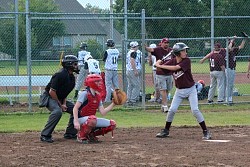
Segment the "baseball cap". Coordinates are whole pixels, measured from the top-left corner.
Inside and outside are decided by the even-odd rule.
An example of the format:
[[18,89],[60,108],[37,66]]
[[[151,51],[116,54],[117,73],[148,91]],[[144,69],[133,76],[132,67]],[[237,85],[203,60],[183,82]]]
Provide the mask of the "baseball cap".
[[140,45],[138,43],[137,41],[133,41],[131,42],[130,43],[130,47],[134,48]]
[[161,43],[166,43],[164,42],[169,43],[169,39],[167,38],[163,38],[161,41]]
[[156,48],[157,47],[156,44],[150,44],[149,47],[152,48]]

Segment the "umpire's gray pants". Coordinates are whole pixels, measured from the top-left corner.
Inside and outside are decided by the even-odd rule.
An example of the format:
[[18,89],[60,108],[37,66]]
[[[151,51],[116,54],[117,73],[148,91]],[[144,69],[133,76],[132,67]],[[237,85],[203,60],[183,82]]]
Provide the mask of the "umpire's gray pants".
[[[44,128],[41,133],[42,137],[43,136],[51,137],[54,130],[60,119],[62,115],[62,110],[59,106],[56,100],[49,98],[48,106],[47,109],[51,112],[47,122]],[[74,121],[73,114],[73,110],[74,104],[68,101],[66,103],[67,108],[68,107],[66,112],[70,114],[70,116],[67,129],[66,130],[65,134],[70,134],[75,135],[77,134],[77,130],[74,128],[73,119]]]
[[75,86],[75,90],[79,90],[78,91],[80,90],[87,75],[88,71],[89,70],[84,69],[84,66],[80,66],[79,69],[80,67],[79,75],[78,73],[77,78]]
[[118,74],[117,70],[105,70],[105,79],[106,95],[105,102],[111,102],[111,97],[113,87],[115,89],[119,88],[119,83]]
[[218,94],[217,101],[224,101],[225,93],[225,72],[223,71],[211,71],[210,74],[210,87],[208,95],[208,100],[213,100],[215,93],[216,87],[217,89]]
[[140,78],[141,73],[142,72],[138,71],[139,72],[139,76],[135,76],[134,71],[132,70],[128,70],[126,71],[128,87],[127,88],[127,98],[129,102],[135,102],[139,100],[140,90],[141,84],[140,80],[141,76]]

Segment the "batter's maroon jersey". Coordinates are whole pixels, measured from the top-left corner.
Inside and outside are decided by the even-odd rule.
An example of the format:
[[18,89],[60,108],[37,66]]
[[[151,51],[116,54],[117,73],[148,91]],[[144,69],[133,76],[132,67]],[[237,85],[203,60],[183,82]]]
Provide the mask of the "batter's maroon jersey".
[[224,56],[220,55],[222,54],[216,53],[213,52],[210,56],[209,60],[210,64],[209,63],[210,67],[210,71],[222,71],[221,66],[222,66],[224,65],[225,67],[225,61]]
[[[158,48],[154,48],[154,52],[152,52],[152,56],[153,54],[156,58],[156,62],[158,60],[163,60],[161,59],[172,51],[172,48],[163,49],[162,47],[156,47]],[[171,75],[172,73],[171,71],[159,68],[156,69],[156,74],[159,75]],[[170,55],[169,59],[173,58],[171,56]]]
[[176,88],[181,89],[189,88],[193,86],[195,84],[191,71],[191,61],[188,57],[183,59],[182,60],[182,61],[178,63],[177,62],[176,58],[172,58],[172,59],[165,63],[165,65],[173,65],[173,66],[178,65],[182,68],[178,70],[173,72],[173,77],[175,81],[175,84]]

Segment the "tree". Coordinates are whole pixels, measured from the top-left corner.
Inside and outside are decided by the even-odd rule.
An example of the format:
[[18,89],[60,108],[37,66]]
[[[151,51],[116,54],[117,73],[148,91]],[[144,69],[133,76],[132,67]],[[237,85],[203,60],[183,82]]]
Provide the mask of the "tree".
[[[31,39],[32,55],[33,55],[43,49],[47,48],[52,45],[53,37],[65,35],[65,26],[61,21],[55,20],[37,19],[39,20],[31,20]],[[14,55],[13,49],[15,45],[14,34],[14,20],[7,20],[5,23],[0,25],[0,49],[6,51],[7,55],[8,54]],[[49,0],[31,0],[30,3],[30,12],[53,13],[59,12],[58,6],[53,1]],[[20,59],[25,59],[26,51],[26,15],[22,14],[19,14],[19,24],[18,22],[19,30],[19,53]],[[25,12],[25,4],[26,0],[19,0],[19,4],[18,8],[19,12]],[[43,15],[44,17],[49,15]]]
[[[145,9],[146,13],[146,17],[193,17],[195,16],[200,18],[191,19],[187,18],[180,19],[176,18],[170,19],[146,19],[146,33],[148,38],[152,38],[156,39],[166,36],[173,38],[182,38],[209,37],[211,29],[210,26],[211,23],[210,18],[201,18],[204,16],[211,16],[211,2],[204,0],[160,0],[156,2],[151,0],[138,0],[136,1],[128,0],[128,13],[141,13],[141,9]],[[249,14],[250,3],[245,0],[233,1],[235,0],[216,0],[214,8],[215,8],[215,16],[229,16],[227,15],[242,16]],[[244,30],[246,31],[250,24],[249,19],[215,19],[215,36],[229,36],[241,31]],[[129,19],[128,24],[128,37],[133,39],[140,37],[140,21],[136,20]],[[116,0],[115,8],[115,12],[120,13],[124,13],[124,0]],[[122,30],[124,28],[123,21],[118,21],[119,30]]]

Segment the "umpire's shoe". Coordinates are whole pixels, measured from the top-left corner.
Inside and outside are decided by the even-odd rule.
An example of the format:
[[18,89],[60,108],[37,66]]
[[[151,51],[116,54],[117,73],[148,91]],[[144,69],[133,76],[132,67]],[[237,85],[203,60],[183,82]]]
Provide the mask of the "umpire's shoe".
[[64,136],[65,139],[77,139],[77,135],[75,134],[71,134],[65,133]]
[[169,137],[169,130],[165,129],[161,129],[163,130],[155,136],[159,138],[164,138]]
[[41,136],[40,139],[43,143],[44,142],[53,143],[54,141],[52,137],[45,136]]

